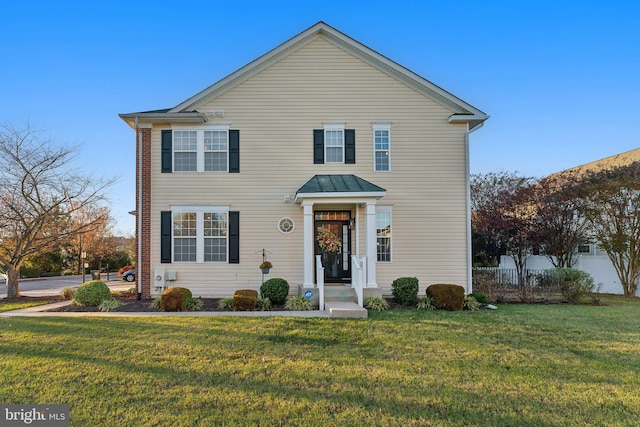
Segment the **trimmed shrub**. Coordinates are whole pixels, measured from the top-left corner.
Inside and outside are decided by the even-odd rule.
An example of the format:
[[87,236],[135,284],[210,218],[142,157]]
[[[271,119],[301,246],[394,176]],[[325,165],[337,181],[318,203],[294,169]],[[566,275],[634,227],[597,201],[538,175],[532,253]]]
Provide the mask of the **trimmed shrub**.
[[561,292],[564,298],[571,304],[579,304],[583,297],[592,293],[595,288],[594,280],[590,274],[578,269],[570,268],[556,268],[556,274],[560,283]]
[[260,289],[260,293],[261,297],[265,298],[269,298],[272,303],[276,305],[280,305],[284,304],[289,293],[289,285],[287,281],[281,278],[273,278],[266,281],[261,285]]
[[371,296],[366,299],[364,306],[369,310],[380,311],[388,310],[389,306],[387,302],[384,298],[377,296]]
[[435,305],[438,309],[442,309],[452,311],[462,310],[464,306],[465,288],[459,285],[443,284],[435,284],[429,286],[426,290],[426,295],[433,299]]
[[237,311],[244,311],[255,310],[258,296],[258,292],[254,290],[236,290],[233,296],[233,309]]
[[184,311],[188,299],[192,298],[192,294],[190,290],[186,288],[178,287],[173,287],[167,289],[162,293],[160,303],[160,309],[164,311],[170,312],[177,311]]
[[482,292],[473,292],[468,296],[472,296],[478,303],[483,304],[489,304],[490,300],[487,294]]
[[393,299],[396,303],[407,306],[415,306],[418,301],[419,283],[417,278],[413,277],[402,277],[394,280],[392,284],[392,291]]
[[313,309],[313,303],[308,299],[303,296],[292,296],[287,299],[285,304],[285,308],[292,311],[308,311]]
[[98,306],[102,301],[111,299],[111,293],[106,283],[100,280],[93,280],[84,283],[78,287],[74,294],[74,303],[78,305],[89,306]]

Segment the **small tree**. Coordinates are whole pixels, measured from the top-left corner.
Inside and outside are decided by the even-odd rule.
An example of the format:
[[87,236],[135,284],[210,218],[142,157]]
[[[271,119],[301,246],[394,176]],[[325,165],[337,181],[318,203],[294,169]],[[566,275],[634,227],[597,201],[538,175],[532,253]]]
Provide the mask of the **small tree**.
[[104,191],[114,181],[94,178],[77,173],[70,167],[76,147],[55,146],[50,140],[41,140],[38,134],[27,125],[23,130],[6,125],[0,127],[0,267],[7,278],[7,294],[9,298],[19,297],[19,268],[28,256],[50,249],[60,242],[92,229],[95,222],[77,223],[70,220],[74,213],[87,207],[97,205],[104,200]]
[[583,211],[595,239],[606,252],[616,271],[626,296],[635,296],[640,278],[640,161],[630,165],[597,172],[592,172],[585,178],[583,188],[583,196],[586,202]]
[[472,202],[472,225],[475,231],[483,236],[498,248],[507,252],[513,257],[516,267],[518,278],[518,285],[522,290],[526,285],[525,273],[527,260],[532,250],[532,242],[536,227],[535,212],[531,189],[532,178],[518,176],[514,173],[504,172],[473,176],[471,188]]
[[588,223],[580,216],[585,202],[580,193],[580,182],[575,173],[565,172],[549,176],[539,181],[532,188],[532,197],[536,204],[536,231],[534,237],[534,244],[544,250],[545,254],[555,267],[562,268],[568,268],[573,266],[578,246],[589,240]]

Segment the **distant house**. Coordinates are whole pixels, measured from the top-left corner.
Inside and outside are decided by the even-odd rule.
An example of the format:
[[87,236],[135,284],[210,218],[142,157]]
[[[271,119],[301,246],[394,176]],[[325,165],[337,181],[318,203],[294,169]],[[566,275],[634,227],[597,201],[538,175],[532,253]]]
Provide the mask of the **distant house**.
[[[597,243],[585,243],[577,248],[578,255],[574,267],[590,274],[594,279],[595,283],[600,285],[599,291],[603,293],[620,294],[624,293],[616,271],[607,254]],[[640,148],[638,148],[562,171],[556,174],[575,174],[579,175],[589,172],[593,172],[628,165],[640,161]],[[551,262],[545,255],[532,255],[527,261],[527,268],[534,270],[554,268]],[[499,264],[500,268],[516,268],[513,259],[509,256],[502,256]],[[640,296],[640,289],[636,295]]]
[[[312,294],[318,283],[318,259],[324,264],[323,282],[350,287],[358,270],[366,291],[390,293],[393,279],[408,276],[419,278],[422,289],[433,283],[457,283],[470,291],[471,259],[469,213],[469,134],[480,127],[488,116],[480,110],[321,21],[228,76],[172,108],[119,115],[136,133],[137,161],[138,271],[140,291],[146,297],[159,294],[165,286],[188,286],[196,296],[231,296],[236,289],[260,287],[263,251],[273,266],[267,277],[282,277],[290,283],[293,292]],[[320,235],[332,237],[335,251],[329,252],[318,239]]]

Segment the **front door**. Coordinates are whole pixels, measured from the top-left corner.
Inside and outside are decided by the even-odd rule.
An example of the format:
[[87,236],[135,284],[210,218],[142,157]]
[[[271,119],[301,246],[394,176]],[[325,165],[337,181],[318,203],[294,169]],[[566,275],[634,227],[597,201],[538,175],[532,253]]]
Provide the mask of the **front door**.
[[322,255],[325,278],[324,276],[325,283],[342,283],[351,281],[350,263],[351,243],[349,221],[350,223],[350,212],[315,212],[315,255]]

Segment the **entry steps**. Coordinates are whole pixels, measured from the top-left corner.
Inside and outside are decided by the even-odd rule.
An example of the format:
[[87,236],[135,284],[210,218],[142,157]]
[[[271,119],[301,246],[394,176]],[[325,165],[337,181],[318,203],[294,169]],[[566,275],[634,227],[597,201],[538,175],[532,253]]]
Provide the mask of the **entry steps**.
[[350,318],[367,318],[368,315],[367,310],[361,307],[356,303],[357,299],[356,293],[351,287],[343,285],[327,285],[324,287],[325,295],[325,310],[329,315],[329,317]]

